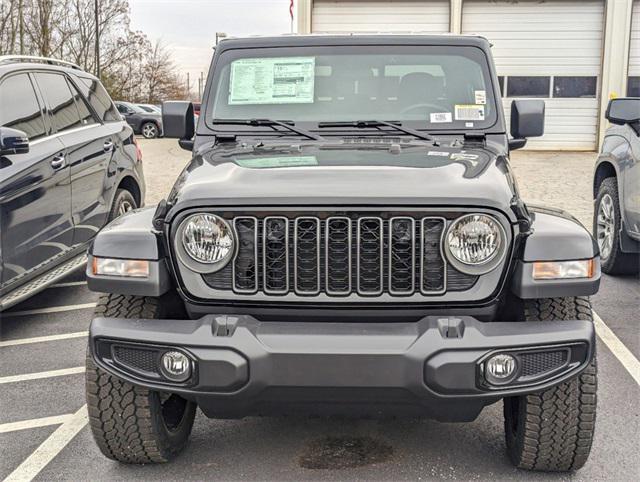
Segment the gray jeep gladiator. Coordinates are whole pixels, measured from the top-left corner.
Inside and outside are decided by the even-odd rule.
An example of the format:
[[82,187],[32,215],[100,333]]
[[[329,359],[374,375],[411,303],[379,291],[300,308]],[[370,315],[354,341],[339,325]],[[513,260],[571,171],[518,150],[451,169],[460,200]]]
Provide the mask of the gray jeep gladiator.
[[528,137],[543,135],[544,103],[536,100],[516,100],[511,106],[509,137],[488,40],[473,36],[366,35],[362,36],[296,36],[223,40],[215,49],[197,128],[190,102],[166,102],[163,107],[165,133],[194,154],[165,200],[156,207],[132,211],[99,232],[91,246],[87,274],[90,289],[102,293],[90,328],[86,386],[90,421],[96,443],[107,457],[127,463],[166,462],[186,446],[197,407],[208,417],[223,418],[294,413],[378,417],[429,417],[448,422],[472,422],[486,406],[503,400],[507,452],[515,465],[525,469],[562,471],[579,469],[586,461],[592,444],[596,406],[595,334],[589,298],[600,286],[598,245],[583,226],[563,211],[524,205],[509,163],[509,151],[524,146]]

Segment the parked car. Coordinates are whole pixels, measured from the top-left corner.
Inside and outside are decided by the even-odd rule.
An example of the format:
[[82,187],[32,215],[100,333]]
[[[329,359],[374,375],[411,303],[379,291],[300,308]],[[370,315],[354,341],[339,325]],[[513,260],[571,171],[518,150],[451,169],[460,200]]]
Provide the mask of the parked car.
[[118,216],[143,204],[145,191],[141,156],[131,129],[122,119],[99,80],[72,64],[53,59],[18,56],[0,56],[0,312],[40,291],[85,263],[87,247],[99,229]]
[[594,222],[593,231],[597,239],[601,255],[602,270],[609,274],[637,274],[640,269],[640,98],[618,98],[610,101],[606,113],[606,118],[614,125],[607,130],[600,154],[596,163],[594,179]]
[[544,101],[516,99],[511,106],[511,139],[507,134],[498,81],[487,39],[474,36],[297,36],[221,40],[216,49],[196,131],[190,102],[166,102],[163,106],[165,133],[194,154],[166,199],[155,208],[131,213],[102,231],[91,245],[88,288],[102,293],[90,330],[87,366],[87,404],[94,437],[105,456],[127,463],[165,462],[185,448],[198,406],[206,416],[221,418],[293,413],[429,417],[448,422],[472,422],[486,406],[503,400],[507,451],[516,467],[539,470],[575,470],[586,462],[592,442],[596,407],[595,333],[588,296],[598,291],[600,274],[597,244],[584,226],[562,210],[527,206],[521,198],[507,156],[544,131]]
[[161,115],[161,107],[155,106],[157,105],[147,104],[136,104],[137,107],[139,107],[146,112],[153,113],[160,113]]
[[133,129],[136,134],[141,135],[148,139],[156,138],[162,135],[162,114],[158,112],[149,112],[134,104],[126,102],[116,101],[115,104],[118,110],[127,122]]

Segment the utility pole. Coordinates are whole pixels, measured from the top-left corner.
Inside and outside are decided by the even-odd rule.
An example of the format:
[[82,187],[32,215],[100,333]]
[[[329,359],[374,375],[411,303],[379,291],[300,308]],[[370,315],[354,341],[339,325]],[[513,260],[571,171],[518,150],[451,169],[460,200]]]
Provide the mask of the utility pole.
[[24,55],[24,30],[23,7],[23,0],[19,0],[18,8],[19,24],[19,45],[20,55]]
[[100,80],[101,72],[100,59],[99,36],[99,17],[98,0],[94,0],[95,26],[96,30],[95,35],[95,47],[96,69],[96,75]]
[[190,96],[190,76],[188,71],[186,74],[187,83],[186,81],[187,92],[187,96],[191,97]]
[[203,72],[200,72],[199,84],[199,88],[198,101],[200,101],[202,100],[202,96],[204,85],[204,81]]
[[228,37],[226,36],[228,35],[224,32],[216,32],[215,35],[215,45],[217,45],[220,39]]

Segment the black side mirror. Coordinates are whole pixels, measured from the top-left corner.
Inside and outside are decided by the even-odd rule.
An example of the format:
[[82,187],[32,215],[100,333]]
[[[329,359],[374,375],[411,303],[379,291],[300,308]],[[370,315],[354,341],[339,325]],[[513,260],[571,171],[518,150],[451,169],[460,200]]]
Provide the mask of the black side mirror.
[[180,140],[179,144],[183,148],[189,150],[193,147],[192,139],[195,133],[194,116],[193,103],[185,101],[168,101],[163,103],[162,108],[162,112],[163,132],[165,137],[172,138],[176,138]]
[[634,98],[618,98],[610,100],[605,115],[606,119],[616,125],[635,124],[640,122],[640,100],[639,96]]
[[6,127],[0,127],[0,155],[24,154],[29,152],[29,141],[27,135],[22,131]]
[[541,137],[544,133],[545,103],[541,100],[514,100],[511,105],[511,122],[510,131],[512,139],[509,142],[511,149],[521,148],[526,144],[525,140],[531,137]]

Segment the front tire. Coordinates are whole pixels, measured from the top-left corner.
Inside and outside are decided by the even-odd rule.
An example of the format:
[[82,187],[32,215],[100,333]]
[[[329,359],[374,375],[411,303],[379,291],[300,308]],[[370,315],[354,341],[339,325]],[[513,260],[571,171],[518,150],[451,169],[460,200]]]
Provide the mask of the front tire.
[[[555,387],[535,394],[504,398],[504,409],[506,444],[508,455],[515,466],[522,469],[542,471],[572,471],[581,468],[587,461],[591,448],[595,426],[596,407],[597,371],[595,354],[592,361],[580,375]],[[524,314],[527,321],[552,322],[556,320],[593,320],[590,302],[586,297],[529,300],[525,301]]]
[[153,139],[158,137],[159,135],[159,130],[157,125],[153,122],[145,122],[141,127],[141,132],[143,136],[147,139]]
[[617,181],[616,177],[608,177],[600,184],[595,204],[593,231],[599,246],[601,259],[601,268],[604,273],[611,274],[637,274],[640,270],[640,256],[635,253],[625,253],[621,250],[620,237],[620,232],[622,225]]
[[[94,438],[102,453],[108,458],[125,463],[142,464],[167,462],[180,453],[187,444],[193,425],[197,405],[174,394],[158,392],[136,386],[107,373],[98,367],[88,351],[86,365],[86,395],[91,430]],[[136,318],[159,319],[176,309],[170,299],[108,294],[101,297],[96,308],[96,316],[109,316],[125,318]]]

